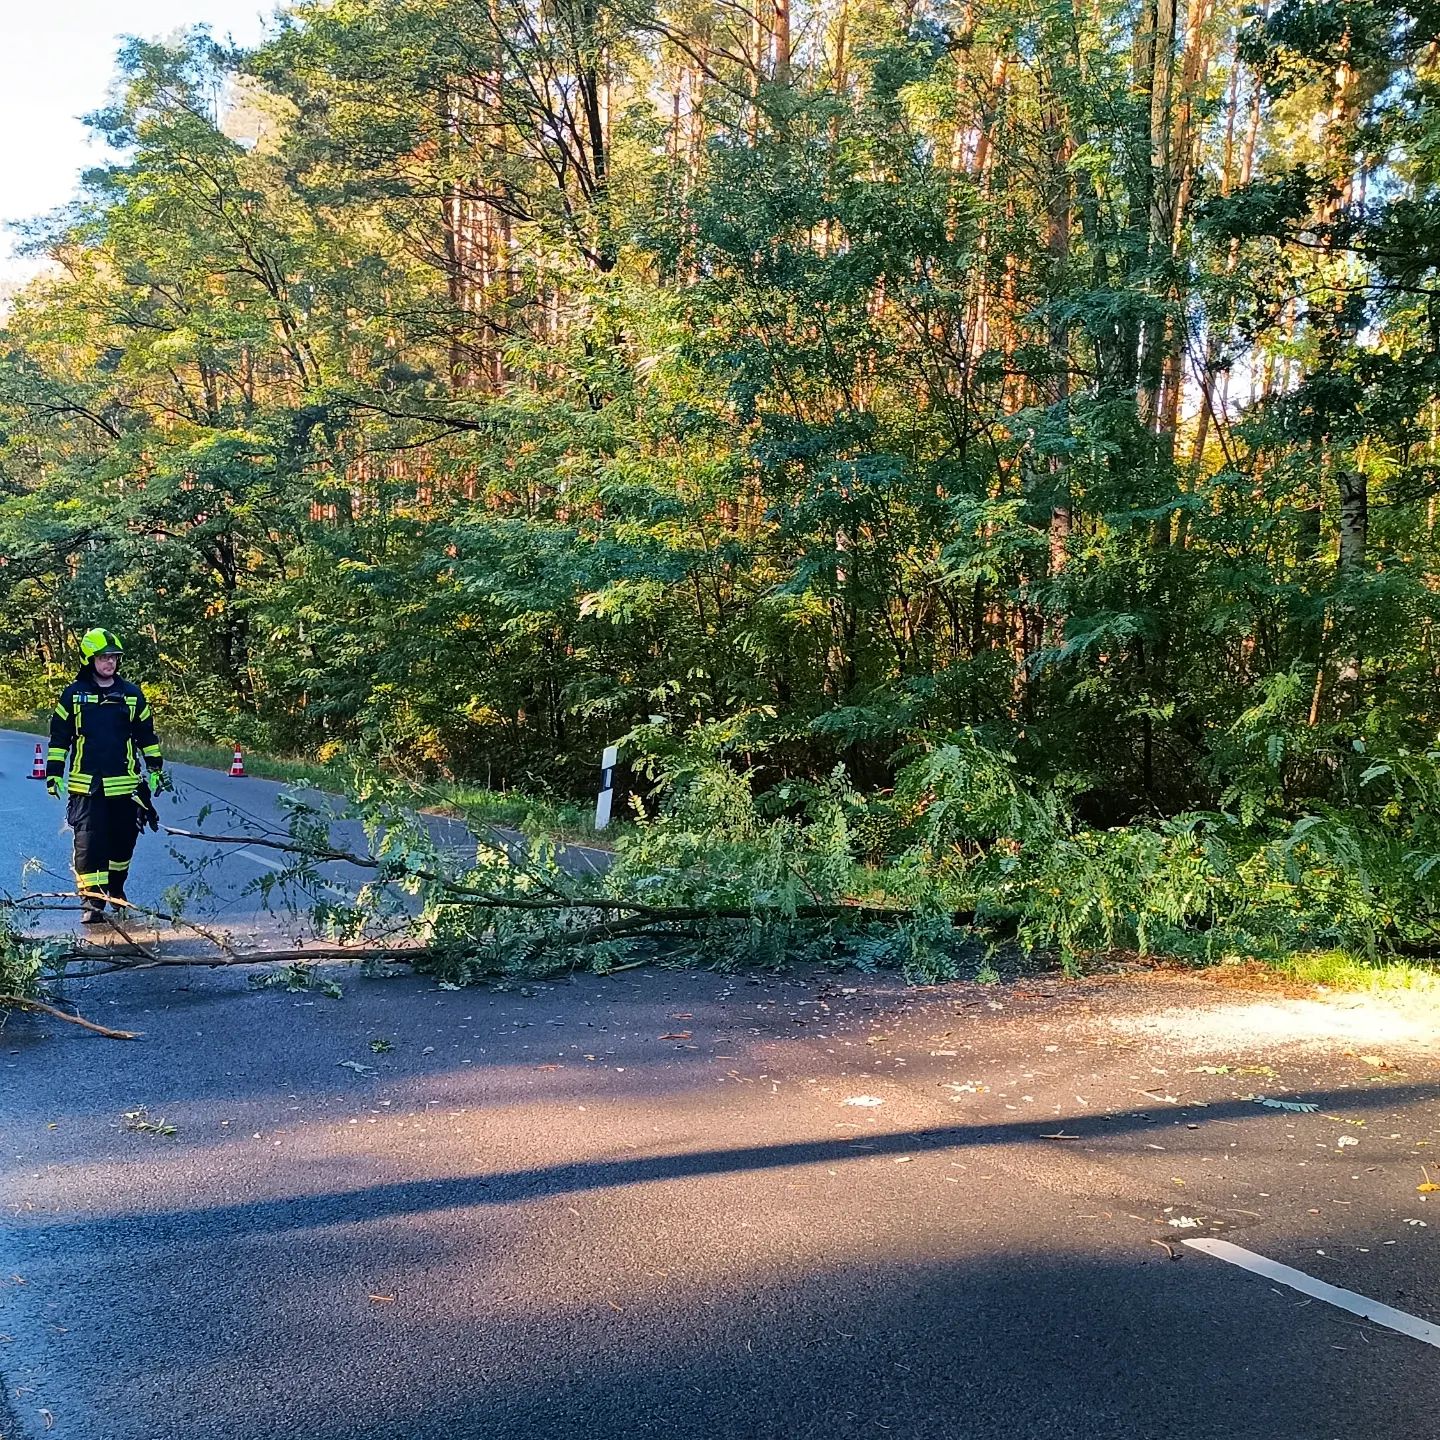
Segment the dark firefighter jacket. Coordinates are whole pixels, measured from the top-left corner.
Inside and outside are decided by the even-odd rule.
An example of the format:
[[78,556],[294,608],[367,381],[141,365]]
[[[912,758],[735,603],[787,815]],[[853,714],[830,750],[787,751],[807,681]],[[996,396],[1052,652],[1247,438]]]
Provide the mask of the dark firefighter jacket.
[[140,687],[117,676],[109,688],[98,687],[88,667],[63,691],[51,717],[46,773],[53,778],[64,774],[67,756],[70,761],[69,790],[74,795],[134,796],[141,785],[141,760],[150,772],[162,769],[163,761],[150,705]]

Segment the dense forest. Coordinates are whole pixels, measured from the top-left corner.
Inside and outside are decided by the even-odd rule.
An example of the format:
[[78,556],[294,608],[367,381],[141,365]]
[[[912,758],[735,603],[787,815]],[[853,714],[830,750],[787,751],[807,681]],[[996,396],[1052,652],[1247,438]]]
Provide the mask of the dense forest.
[[338,0],[286,8],[262,49],[235,54],[202,33],[123,47],[111,101],[90,119],[114,157],[26,238],[52,264],[12,299],[0,342],[0,710],[40,711],[89,624],[112,627],[173,726],[287,753],[366,752],[401,770],[580,793],[610,741],[665,771],[740,776],[757,812],[783,816],[844,791],[852,857],[983,855],[996,893],[1089,887],[1124,870],[1142,897],[1165,866],[1167,924],[1248,905],[1244,932],[1422,948],[1440,937],[1437,734],[1440,729],[1440,10],[1359,0],[938,0]]

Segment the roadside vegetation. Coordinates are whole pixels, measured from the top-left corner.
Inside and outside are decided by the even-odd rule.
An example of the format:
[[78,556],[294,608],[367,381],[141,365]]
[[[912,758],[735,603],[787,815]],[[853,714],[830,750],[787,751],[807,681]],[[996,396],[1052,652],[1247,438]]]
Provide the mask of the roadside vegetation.
[[[447,978],[653,955],[732,965],[804,956],[900,968],[917,980],[988,970],[1002,949],[1080,959],[1115,949],[1195,961],[1335,954],[1362,966],[1440,953],[1440,290],[1440,19],[1428,9],[1310,0],[1271,5],[880,5],[824,0],[792,29],[789,7],[362,0],[301,4],[258,52],[233,54],[203,34],[123,46],[113,100],[90,121],[110,156],[29,238],[54,264],[13,298],[0,341],[0,709],[44,714],[87,625],[113,628],[172,731],[242,743],[254,773],[346,790],[377,847],[377,887],[324,921],[340,944],[411,944]],[[550,864],[547,837],[584,838],[602,748],[621,745],[628,798],[607,874],[578,880]],[[428,852],[404,812],[426,802],[533,835],[524,864],[501,847],[466,870]],[[301,804],[283,891],[328,844]]]

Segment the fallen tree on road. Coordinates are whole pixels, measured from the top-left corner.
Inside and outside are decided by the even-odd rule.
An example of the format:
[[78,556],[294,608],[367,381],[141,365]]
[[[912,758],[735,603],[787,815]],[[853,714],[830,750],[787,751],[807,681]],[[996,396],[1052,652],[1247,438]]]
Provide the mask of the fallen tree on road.
[[[286,794],[283,830],[239,816],[225,829],[167,828],[190,880],[168,897],[165,911],[129,906],[110,922],[126,951],[70,943],[3,941],[24,972],[16,982],[0,967],[2,992],[34,998],[41,973],[97,973],[175,965],[313,965],[319,962],[402,963],[452,985],[586,968],[601,973],[644,959],[732,967],[806,960],[899,970],[918,983],[994,972],[989,956],[1000,941],[1076,964],[1080,955],[1119,950],[1204,962],[1230,955],[1273,959],[1308,949],[1338,949],[1360,956],[1433,955],[1440,949],[1440,917],[1424,878],[1440,853],[1432,809],[1410,796],[1404,836],[1369,836],[1343,816],[1308,816],[1282,835],[1257,837],[1225,815],[1184,815],[1154,826],[1095,830],[1078,825],[1054,794],[1027,791],[1007,758],[971,737],[924,752],[885,797],[856,795],[840,773],[781,814],[731,764],[714,757],[687,757],[659,779],[660,815],[627,828],[606,869],[572,872],[550,838],[534,832],[518,843],[474,822],[471,844],[446,848],[382,778],[358,783],[346,804],[302,790]],[[303,939],[286,947],[247,948],[203,920],[208,870],[240,847],[265,849],[286,859],[247,886],[267,909],[293,918]],[[68,898],[57,892],[11,902],[12,910]]]

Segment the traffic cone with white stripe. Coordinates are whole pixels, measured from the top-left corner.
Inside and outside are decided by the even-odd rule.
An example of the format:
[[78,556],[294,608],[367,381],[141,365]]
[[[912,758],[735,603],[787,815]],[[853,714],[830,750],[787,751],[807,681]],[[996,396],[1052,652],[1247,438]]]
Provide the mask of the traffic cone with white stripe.
[[228,773],[231,778],[242,778],[246,776],[241,749],[237,745],[234,750],[232,764]]
[[35,750],[31,773],[29,777],[33,780],[46,780],[46,769],[43,746],[37,742]]

